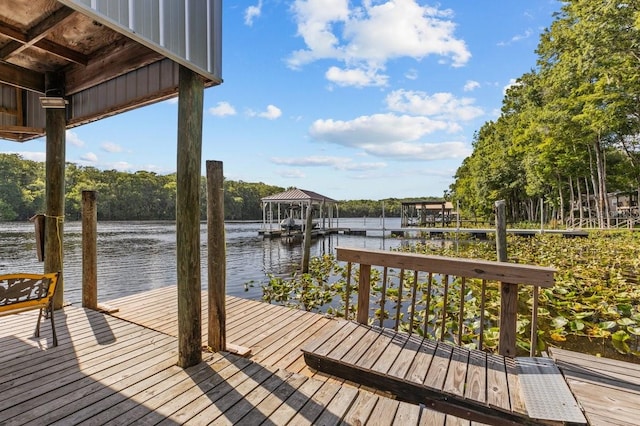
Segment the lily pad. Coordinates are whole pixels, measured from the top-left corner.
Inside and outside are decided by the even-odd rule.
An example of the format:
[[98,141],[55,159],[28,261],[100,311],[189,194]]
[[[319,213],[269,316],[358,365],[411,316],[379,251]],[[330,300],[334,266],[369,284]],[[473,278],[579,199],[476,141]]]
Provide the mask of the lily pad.
[[616,322],[614,321],[602,321],[604,322],[600,322],[598,326],[599,326],[600,329],[607,330],[614,328],[616,326]]

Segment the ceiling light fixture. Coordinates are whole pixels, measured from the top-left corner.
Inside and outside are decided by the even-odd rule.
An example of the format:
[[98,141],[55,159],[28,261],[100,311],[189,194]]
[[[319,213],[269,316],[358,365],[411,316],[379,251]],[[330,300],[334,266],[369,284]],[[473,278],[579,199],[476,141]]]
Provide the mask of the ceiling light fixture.
[[61,97],[40,97],[40,103],[42,108],[47,109],[51,108],[54,109],[64,109],[68,103],[68,101]]

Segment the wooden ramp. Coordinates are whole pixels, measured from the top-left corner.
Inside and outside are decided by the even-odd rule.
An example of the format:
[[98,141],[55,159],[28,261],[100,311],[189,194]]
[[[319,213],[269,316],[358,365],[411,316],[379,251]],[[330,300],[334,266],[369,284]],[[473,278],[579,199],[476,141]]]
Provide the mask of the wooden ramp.
[[554,348],[550,348],[549,353],[564,375],[568,384],[585,413],[590,425],[640,425],[640,365],[611,359]]
[[362,325],[352,322],[342,321],[334,325],[334,330],[328,338],[316,340],[303,349],[305,360],[311,368],[393,394],[400,400],[425,405],[438,411],[476,421],[493,424],[540,424],[559,423],[586,424],[586,420],[557,368],[548,360],[532,358],[512,359],[420,338],[391,330]]

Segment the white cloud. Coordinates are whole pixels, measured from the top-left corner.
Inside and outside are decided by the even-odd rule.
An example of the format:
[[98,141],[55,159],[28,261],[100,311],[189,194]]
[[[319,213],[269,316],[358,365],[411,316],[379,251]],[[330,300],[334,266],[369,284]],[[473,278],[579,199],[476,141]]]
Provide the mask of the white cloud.
[[262,0],[259,0],[258,4],[254,6],[250,6],[245,9],[245,19],[244,21],[246,26],[252,26],[253,24],[254,19],[260,17],[261,13],[262,5]]
[[480,83],[476,81],[471,80],[467,80],[467,81],[464,86],[463,89],[465,92],[472,91],[480,87]]
[[175,96],[175,97],[169,99],[163,102],[165,102],[165,103],[173,105],[173,104],[177,104],[179,100],[179,96]]
[[335,66],[331,66],[324,75],[330,81],[340,86],[353,86],[357,87],[376,86],[387,86],[388,76],[378,74],[376,69],[341,69]]
[[251,117],[255,117],[255,116],[268,119],[270,120],[274,120],[278,118],[282,115],[282,111],[276,106],[269,104],[266,109],[266,110],[262,112],[258,112],[251,110],[247,110],[247,115]]
[[275,171],[277,172],[275,173],[284,178],[305,178],[306,176],[301,170],[293,169],[285,169],[287,170],[283,170]]
[[397,115],[392,113],[367,116],[362,116],[350,121],[329,120],[316,120],[312,125],[309,132],[314,139],[349,147],[361,149],[365,154],[402,160],[430,160],[456,158],[463,158],[472,152],[464,142],[427,143],[420,141],[425,135],[440,131],[457,131],[460,127],[455,123],[442,120],[433,120],[424,116]]
[[86,143],[82,140],[80,138],[75,132],[68,130],[66,132],[66,141],[77,147],[83,147]]
[[5,151],[2,153],[11,154],[16,154],[20,155],[23,159],[38,162],[45,162],[46,160],[46,152],[15,152]]
[[484,111],[480,108],[474,105],[475,100],[471,98],[456,98],[453,94],[441,92],[430,95],[424,92],[416,91],[397,90],[390,93],[386,99],[387,105],[390,110],[397,112],[428,116],[432,116],[441,120],[468,121],[483,115]]
[[390,113],[388,114],[377,114],[369,116],[362,116],[350,121],[335,120],[331,119],[314,121],[310,129],[310,133],[313,138],[345,146],[361,147],[365,144],[385,144],[402,141],[415,141],[427,134],[437,131],[446,131],[451,130],[451,123],[430,119],[426,117],[418,117],[406,115],[399,116]]
[[275,157],[270,159],[274,164],[301,167],[330,167],[336,170],[355,171],[377,170],[386,167],[386,163],[382,162],[354,163],[351,158],[341,157],[319,156],[308,156],[310,157],[289,158]]
[[122,152],[123,150],[121,146],[115,143],[110,142],[106,142],[102,144],[101,145],[101,149],[104,151],[111,153],[115,153]]
[[362,147],[372,155],[382,156],[386,158],[394,158],[400,160],[439,160],[457,158],[464,158],[471,154],[471,149],[468,148],[466,144],[459,142],[427,143],[413,144],[402,142],[391,143],[393,144],[381,145],[366,145]]
[[131,171],[132,169],[132,165],[127,162],[121,161],[119,162],[109,163],[106,165],[106,169],[114,169],[120,171]]
[[[292,8],[299,35],[304,40],[305,48],[293,52],[288,59],[288,65],[294,70],[319,59],[332,59],[344,63],[346,70],[361,69],[363,75],[378,75],[380,70],[384,70],[387,61],[401,57],[409,57],[418,60],[431,55],[438,55],[455,67],[464,66],[471,56],[464,41],[455,37],[455,24],[451,19],[451,11],[420,5],[414,0],[363,1],[361,5],[350,7],[349,0],[296,0]],[[341,79],[344,84],[353,81],[358,85],[362,85],[363,79]],[[379,85],[379,79],[369,79],[370,85]],[[327,77],[334,75],[328,72]]]
[[498,46],[508,46],[514,43],[530,38],[534,33],[531,29],[527,29],[523,34],[518,34],[512,37],[509,41],[505,42],[503,41],[498,43]]
[[92,152],[89,152],[84,154],[79,158],[82,160],[86,162],[92,163],[96,163],[98,160],[98,158],[96,154]]
[[409,79],[410,80],[416,80],[418,77],[418,72],[416,69],[412,68],[413,69],[409,69],[405,74],[405,78]]
[[221,117],[228,116],[236,115],[236,110],[231,104],[227,102],[222,101],[217,103],[215,107],[208,108],[208,112],[212,115]]
[[516,85],[519,84],[517,80],[518,79],[511,78],[513,79],[510,79],[507,85],[503,87],[503,94],[507,95],[506,94],[507,90]]

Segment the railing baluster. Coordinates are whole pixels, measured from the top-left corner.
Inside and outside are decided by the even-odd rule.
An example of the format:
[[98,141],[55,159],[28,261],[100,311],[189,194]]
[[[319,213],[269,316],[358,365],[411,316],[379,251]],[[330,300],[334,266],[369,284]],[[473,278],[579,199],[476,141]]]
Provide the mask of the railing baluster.
[[345,299],[345,319],[349,320],[349,309],[350,293],[351,273],[352,263],[348,261],[347,266],[347,276],[346,280]]
[[448,304],[448,294],[449,276],[444,274],[444,288],[443,303],[442,314],[441,335],[440,340],[444,342],[444,337],[446,329],[447,306]]
[[383,325],[385,314],[385,306],[386,298],[387,282],[388,268],[384,266],[383,275],[382,291],[380,305],[381,313],[379,323],[380,327],[384,326]]
[[404,277],[404,269],[401,269],[399,279],[398,292],[398,296],[396,310],[396,314],[395,325],[394,329],[397,331],[399,328],[400,317],[402,300],[402,293]]
[[424,335],[426,338],[428,331],[428,324],[429,320],[431,295],[432,287],[432,283],[433,273],[429,271],[428,276],[427,292],[425,312],[424,329]]
[[531,339],[530,356],[533,357],[537,354],[537,330],[538,308],[538,290],[539,290],[538,286],[533,286],[533,305],[532,309],[531,332]]
[[357,313],[356,320],[362,324],[368,324],[370,299],[371,279],[371,265],[369,264],[360,263],[359,275]]
[[[524,265],[469,259],[459,259],[399,252],[338,248],[337,259],[347,263],[345,297],[345,318],[354,317],[359,323],[368,324],[370,319],[371,266],[383,268],[383,279],[379,322],[380,326],[391,325],[391,312],[386,313],[387,291],[392,291],[393,277],[388,273],[400,268],[397,296],[397,303],[395,311],[395,330],[400,330],[402,313],[410,311],[408,322],[410,333],[423,327],[425,337],[429,334],[431,322],[433,335],[440,333],[440,341],[453,340],[460,344],[464,342],[465,324],[465,298],[468,287],[467,279],[472,279],[476,293],[476,282],[481,281],[480,321],[478,347],[484,350],[488,288],[496,282],[499,286],[498,293],[500,297],[500,326],[498,348],[500,353],[507,356],[515,356],[515,331],[517,315],[518,285],[531,284],[534,299],[531,317],[531,356],[537,353],[537,329],[539,302],[539,287],[549,288],[553,286],[554,269],[528,265]],[[417,300],[418,284],[421,273],[428,275],[423,325],[416,318],[416,303],[422,303],[422,298]],[[359,264],[358,296],[357,309],[352,304],[352,267],[354,263]],[[413,271],[413,286],[407,286],[407,291],[412,291],[411,300],[406,296],[407,305],[403,303],[405,271]],[[460,293],[459,306],[449,298],[449,288],[452,284]],[[458,319],[457,340],[453,335],[457,330],[448,330],[447,321]],[[434,318],[430,317],[434,290],[438,293],[438,302],[433,308]],[[442,314],[436,313],[437,307],[440,303],[440,294],[442,301]],[[437,320],[443,321],[439,330]],[[458,290],[457,279],[461,280]],[[452,313],[448,312],[450,302]]]
[[482,278],[481,291],[481,302],[480,309],[481,307],[480,318],[480,326],[479,345],[479,349],[483,351],[484,337],[484,331],[485,315],[486,293],[486,280]]
[[460,293],[460,302],[459,313],[458,336],[458,345],[462,346],[463,321],[464,321],[464,304],[466,278],[462,277]]
[[413,290],[412,297],[411,310],[410,321],[410,325],[409,334],[413,334],[413,328],[415,312],[416,296],[417,292],[418,278],[418,271],[416,270],[415,269],[414,274]]

